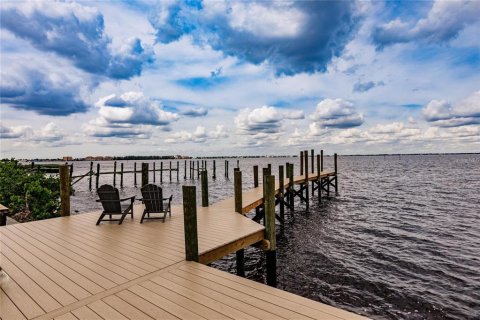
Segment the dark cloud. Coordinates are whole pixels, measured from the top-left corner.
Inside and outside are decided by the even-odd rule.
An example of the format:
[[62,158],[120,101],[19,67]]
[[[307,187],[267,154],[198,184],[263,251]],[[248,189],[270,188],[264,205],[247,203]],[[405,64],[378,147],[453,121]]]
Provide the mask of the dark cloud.
[[143,47],[139,39],[133,39],[114,53],[110,47],[112,41],[104,32],[104,22],[102,14],[91,8],[87,8],[77,3],[51,2],[33,2],[12,6],[3,6],[0,10],[1,27],[7,29],[17,36],[28,41],[39,50],[53,52],[72,61],[75,66],[90,73],[101,75],[117,79],[127,79],[140,74],[144,65],[152,61],[153,57],[153,51]]
[[79,88],[78,84],[72,83],[66,78],[60,76],[61,81],[54,81],[47,74],[34,70],[27,70],[22,74],[18,74],[23,80],[4,74],[0,80],[0,103],[9,105],[16,108],[33,111],[39,114],[57,116],[65,116],[74,113],[79,113],[86,112],[89,106],[79,95]]
[[[341,53],[356,24],[353,14],[353,3],[345,1],[303,1],[290,3],[278,2],[195,2],[189,1],[185,3],[177,3],[167,8],[161,8],[159,13],[151,18],[151,23],[157,30],[157,40],[164,43],[175,41],[185,34],[191,34],[195,41],[201,45],[205,43],[224,53],[255,64],[259,64],[267,61],[275,68],[277,75],[291,75],[302,72],[312,73],[325,70],[330,60]],[[165,10],[169,10],[165,19]]]
[[446,42],[454,38],[468,25],[477,22],[480,14],[480,2],[475,0],[444,1],[438,0],[433,2],[432,6],[426,17],[420,19],[414,23],[405,22],[398,18],[374,29],[372,36],[374,42],[380,49],[384,47],[398,43],[404,43],[412,41],[421,41],[429,43],[439,43]]

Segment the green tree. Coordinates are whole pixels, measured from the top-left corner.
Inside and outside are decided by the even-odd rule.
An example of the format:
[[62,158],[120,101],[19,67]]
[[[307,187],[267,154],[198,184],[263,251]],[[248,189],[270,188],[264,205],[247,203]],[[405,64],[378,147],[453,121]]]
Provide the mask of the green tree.
[[32,220],[39,220],[58,216],[60,204],[59,193],[59,181],[58,177],[48,175],[42,172],[32,171],[29,167],[20,165],[16,160],[2,160],[0,163],[0,202],[9,208],[12,214],[20,212],[27,212]]

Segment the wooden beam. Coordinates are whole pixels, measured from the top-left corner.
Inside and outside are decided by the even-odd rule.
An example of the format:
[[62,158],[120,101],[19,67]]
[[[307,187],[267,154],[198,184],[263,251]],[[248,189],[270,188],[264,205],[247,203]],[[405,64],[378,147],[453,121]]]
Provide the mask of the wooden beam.
[[265,230],[261,230],[254,233],[241,238],[231,242],[222,246],[200,254],[198,261],[203,264],[208,264],[215,261],[220,259],[229,254],[237,251],[264,240],[265,236]]

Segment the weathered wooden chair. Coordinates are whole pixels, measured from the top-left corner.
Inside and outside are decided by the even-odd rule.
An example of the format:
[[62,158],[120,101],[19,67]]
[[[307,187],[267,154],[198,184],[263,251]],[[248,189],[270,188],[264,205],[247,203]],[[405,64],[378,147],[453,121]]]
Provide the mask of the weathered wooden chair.
[[[119,225],[122,223],[126,215],[130,214],[133,219],[133,205],[135,200],[135,196],[130,197],[122,199],[120,199],[119,193],[118,189],[110,185],[102,185],[97,189],[97,193],[100,199],[96,200],[97,202],[101,202],[104,210],[97,221],[96,225],[99,225],[101,221],[119,221]],[[122,210],[121,202],[127,201],[128,199],[130,202],[129,206]],[[111,219],[115,215],[121,215],[120,219]],[[109,219],[104,219],[105,215],[109,215]]]
[[[167,198],[163,198],[162,188],[157,186],[153,184],[147,184],[141,188],[142,197],[141,201],[144,203],[145,207],[140,223],[143,223],[144,219],[161,219],[164,223],[167,215],[171,216],[171,207],[172,195]],[[151,214],[163,214],[163,216],[158,217],[152,217]]]

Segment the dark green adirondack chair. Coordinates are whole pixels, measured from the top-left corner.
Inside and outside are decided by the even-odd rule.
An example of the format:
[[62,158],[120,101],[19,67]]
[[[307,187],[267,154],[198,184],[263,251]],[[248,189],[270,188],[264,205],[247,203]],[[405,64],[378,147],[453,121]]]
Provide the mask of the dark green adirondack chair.
[[[120,199],[119,193],[118,189],[110,185],[102,185],[97,189],[97,193],[100,198],[96,201],[101,203],[104,209],[97,221],[96,225],[99,225],[101,221],[119,221],[119,226],[123,221],[125,219],[126,215],[130,214],[133,220],[133,205],[135,200],[135,196],[130,197],[122,199]],[[121,202],[130,201],[128,207],[122,208]],[[113,216],[118,216],[122,216],[118,219],[114,219]],[[110,219],[104,219],[108,215]]]
[[[163,198],[163,193],[162,188],[157,186],[153,184],[147,184],[141,188],[142,197],[141,201],[144,203],[145,207],[140,223],[143,223],[144,219],[161,219],[164,223],[166,218],[167,214],[171,216],[171,206],[172,196],[167,198]],[[162,216],[150,216],[154,214],[159,214]]]

